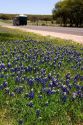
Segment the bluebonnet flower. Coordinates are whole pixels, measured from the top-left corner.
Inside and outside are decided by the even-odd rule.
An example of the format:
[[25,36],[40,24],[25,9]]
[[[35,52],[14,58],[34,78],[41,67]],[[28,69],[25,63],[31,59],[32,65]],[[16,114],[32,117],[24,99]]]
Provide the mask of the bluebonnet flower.
[[42,95],[38,95],[38,98],[41,99],[42,99],[43,96]]
[[15,82],[18,83],[20,83],[20,77],[18,76],[16,76]]
[[81,68],[82,72],[83,70],[83,65]]
[[77,90],[78,90],[82,87],[80,85],[76,84],[74,84]]
[[13,97],[15,96],[15,93],[14,92],[10,92],[10,96]]
[[77,93],[78,96],[82,95],[81,94],[81,90],[78,90]]
[[34,106],[33,101],[31,101],[26,105],[32,108]]
[[53,86],[56,87],[58,86],[58,80],[56,78],[52,78]]
[[32,99],[34,98],[34,91],[31,91],[28,95],[29,98]]
[[68,79],[66,79],[66,85],[68,86],[70,82],[70,80]]
[[28,82],[30,86],[33,86],[34,82],[34,79],[29,79]]
[[24,122],[21,118],[18,122],[19,125],[23,125],[23,121]]
[[10,68],[10,71],[13,72],[15,71],[14,68]]
[[5,68],[5,64],[3,63],[1,63],[0,66],[2,69]]
[[78,73],[74,78],[74,82],[77,82],[79,80],[80,76]]
[[9,67],[7,68],[11,68],[11,63],[9,61],[7,66]]
[[72,89],[72,85],[70,84],[68,84],[68,88],[71,89]]
[[46,70],[42,68],[41,70],[41,74],[44,75],[46,74]]
[[49,80],[50,79],[52,78],[52,77],[50,72],[48,75]]
[[7,68],[5,66],[4,71],[7,72]]
[[70,73],[66,74],[66,79],[69,79],[70,81]]
[[64,85],[62,85],[61,88],[63,92],[69,93],[69,92],[68,88]]
[[62,62],[60,60],[58,63],[59,68],[62,64]]
[[40,81],[44,89],[46,86],[47,78],[41,78],[41,80]]
[[10,93],[10,89],[8,88],[9,87],[5,88],[5,94],[9,94]]
[[28,72],[31,72],[32,71],[32,67],[30,66],[28,66],[27,69]]
[[5,88],[9,85],[8,84],[5,80],[3,83],[3,87]]
[[15,93],[20,94],[23,92],[23,86],[18,86],[20,87],[16,87],[14,90]]
[[37,109],[36,112],[36,116],[39,117],[40,117],[40,109]]
[[54,87],[53,82],[50,82],[49,85],[49,87],[52,87],[50,88]]
[[51,89],[49,87],[46,91],[47,95],[51,95],[52,93]]

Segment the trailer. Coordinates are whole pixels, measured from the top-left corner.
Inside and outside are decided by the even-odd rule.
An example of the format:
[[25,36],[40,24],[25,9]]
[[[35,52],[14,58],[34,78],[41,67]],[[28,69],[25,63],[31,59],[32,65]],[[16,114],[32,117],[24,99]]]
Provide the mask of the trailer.
[[14,26],[27,25],[27,16],[25,15],[18,15],[20,16],[16,16],[13,20],[13,24]]

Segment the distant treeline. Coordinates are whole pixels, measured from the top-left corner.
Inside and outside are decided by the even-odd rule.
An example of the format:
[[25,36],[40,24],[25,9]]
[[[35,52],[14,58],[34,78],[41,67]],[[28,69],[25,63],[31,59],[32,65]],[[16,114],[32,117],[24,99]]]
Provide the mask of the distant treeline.
[[61,26],[69,26],[82,27],[83,25],[83,0],[64,0],[60,1],[56,3],[54,8],[53,11],[53,19],[56,20],[57,23],[61,24]]
[[[33,22],[40,20],[47,21],[52,21],[53,20],[52,15],[27,15],[28,19],[29,20]],[[11,20],[19,14],[0,14],[0,19],[7,20]]]
[[[83,27],[83,0],[62,0],[56,3],[52,12],[52,15],[30,15],[28,14],[27,16],[29,21],[33,22],[37,22],[36,23],[38,26],[38,22],[40,21],[44,22],[42,21],[46,21],[46,23],[50,21],[50,23],[55,25],[55,23],[60,25],[61,26],[79,27]],[[6,20],[4,19],[9,20],[10,20],[14,18],[14,17],[18,15],[14,14],[0,14],[0,18]]]

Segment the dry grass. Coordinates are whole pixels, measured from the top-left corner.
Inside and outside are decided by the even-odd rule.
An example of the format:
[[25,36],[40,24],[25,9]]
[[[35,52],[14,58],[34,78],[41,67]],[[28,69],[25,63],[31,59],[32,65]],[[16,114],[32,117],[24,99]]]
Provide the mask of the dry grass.
[[6,109],[1,109],[0,112],[0,125],[14,125],[13,122],[14,121],[9,114],[9,111]]

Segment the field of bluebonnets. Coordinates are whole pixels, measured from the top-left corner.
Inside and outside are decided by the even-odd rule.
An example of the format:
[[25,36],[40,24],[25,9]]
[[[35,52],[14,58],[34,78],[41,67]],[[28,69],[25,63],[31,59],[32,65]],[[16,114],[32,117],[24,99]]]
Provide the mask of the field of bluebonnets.
[[[42,38],[43,37],[32,34],[28,33],[23,33],[19,31],[17,32],[14,30],[10,30],[5,28],[1,28],[0,31],[0,112],[3,112],[2,114],[0,113],[0,125],[7,125],[5,124],[12,125],[82,125],[83,123],[83,45],[81,45],[73,43],[63,40],[53,39],[48,38],[50,37]],[[4,113],[4,118],[2,115]],[[3,122],[6,121],[5,123]]]

